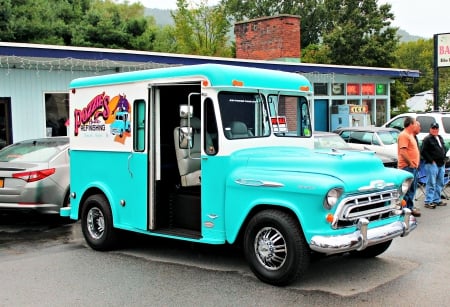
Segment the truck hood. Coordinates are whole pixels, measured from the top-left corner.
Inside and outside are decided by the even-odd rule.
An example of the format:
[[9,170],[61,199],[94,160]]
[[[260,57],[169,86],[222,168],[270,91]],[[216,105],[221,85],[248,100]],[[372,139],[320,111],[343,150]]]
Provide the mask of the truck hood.
[[386,184],[392,183],[396,185],[400,184],[405,178],[410,177],[409,173],[397,169],[389,168],[385,168],[380,158],[376,157],[373,152],[364,152],[332,150],[316,150],[298,147],[266,147],[262,148],[251,148],[238,151],[232,154],[233,164],[241,164],[242,167],[249,168],[271,172],[279,178],[280,173],[290,173],[297,172],[303,179],[309,175],[314,176],[321,175],[337,179],[346,191],[354,191],[363,186],[372,186],[373,182],[383,182]]

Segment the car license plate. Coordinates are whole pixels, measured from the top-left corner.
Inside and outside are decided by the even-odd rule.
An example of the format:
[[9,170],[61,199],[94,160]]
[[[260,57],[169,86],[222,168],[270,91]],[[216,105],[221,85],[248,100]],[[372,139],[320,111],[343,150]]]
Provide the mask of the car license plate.
[[4,179],[2,178],[0,178],[0,188],[3,188],[4,186]]

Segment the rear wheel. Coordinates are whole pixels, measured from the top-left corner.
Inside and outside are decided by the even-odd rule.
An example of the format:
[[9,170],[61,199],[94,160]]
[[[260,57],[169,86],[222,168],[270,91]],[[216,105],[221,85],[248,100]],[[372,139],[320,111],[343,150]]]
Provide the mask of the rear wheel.
[[363,250],[359,251],[352,251],[351,254],[352,255],[356,257],[365,258],[371,258],[376,257],[384,252],[388,249],[392,242],[392,240],[388,241],[371,246],[370,246]]
[[90,247],[96,250],[107,250],[112,249],[117,239],[117,232],[113,227],[113,222],[111,210],[108,202],[104,196],[99,194],[96,194],[88,197],[84,203],[81,218],[81,223],[82,231],[86,241]]
[[260,280],[273,285],[281,286],[289,284],[295,280],[306,271],[310,260],[310,251],[296,220],[290,215],[284,212],[273,210],[265,210],[254,216],[249,223],[245,232],[244,243],[244,250],[246,258],[252,271]]

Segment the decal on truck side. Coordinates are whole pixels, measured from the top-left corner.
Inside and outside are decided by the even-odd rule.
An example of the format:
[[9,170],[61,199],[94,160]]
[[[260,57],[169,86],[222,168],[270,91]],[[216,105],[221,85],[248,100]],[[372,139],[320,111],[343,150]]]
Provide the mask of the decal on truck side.
[[86,107],[74,110],[74,117],[75,121],[73,130],[74,136],[93,137],[114,136],[114,141],[120,143],[124,144],[127,137],[131,137],[131,108],[125,94],[115,96],[112,98],[104,92],[96,96],[87,103]]

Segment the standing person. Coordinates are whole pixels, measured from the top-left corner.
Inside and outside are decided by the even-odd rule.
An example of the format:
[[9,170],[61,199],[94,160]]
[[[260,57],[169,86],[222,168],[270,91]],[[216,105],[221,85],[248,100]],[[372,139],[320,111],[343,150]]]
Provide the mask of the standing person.
[[427,208],[433,209],[437,206],[444,206],[447,204],[441,200],[441,193],[444,186],[444,176],[445,168],[446,150],[444,141],[441,135],[439,135],[439,126],[436,122],[431,124],[429,134],[424,139],[422,143],[421,153],[422,157],[425,162],[425,169],[427,176],[427,180],[425,188],[425,197],[424,206]]
[[420,210],[414,207],[414,200],[417,184],[417,173],[420,161],[420,153],[418,143],[415,136],[420,132],[420,124],[413,117],[406,117],[404,121],[404,130],[399,134],[398,141],[398,168],[410,172],[414,177],[413,181],[407,193],[405,194],[404,199],[406,202],[406,207],[411,210],[413,216],[417,217],[421,216]]

